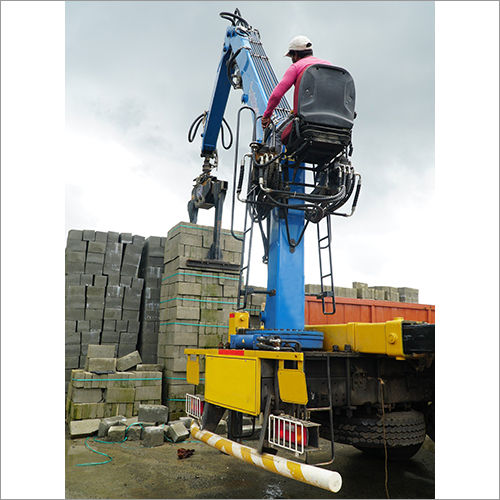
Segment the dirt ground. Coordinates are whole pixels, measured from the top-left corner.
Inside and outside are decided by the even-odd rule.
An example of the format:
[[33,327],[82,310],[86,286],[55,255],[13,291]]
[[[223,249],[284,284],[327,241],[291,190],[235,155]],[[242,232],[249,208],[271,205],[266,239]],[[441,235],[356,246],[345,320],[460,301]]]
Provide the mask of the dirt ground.
[[[144,448],[139,440],[120,444],[89,443],[93,447],[112,456],[113,460],[105,465],[81,467],[75,464],[102,461],[106,458],[91,452],[85,446],[85,439],[72,439],[66,438],[66,498],[133,498],[142,499],[165,498],[330,498],[385,498],[384,477],[384,460],[370,457],[348,445],[337,444],[335,462],[326,468],[340,472],[343,482],[342,489],[336,494],[268,472],[226,455],[198,441],[191,440],[176,444],[168,443],[156,448]],[[389,463],[388,478],[389,494],[391,498],[434,498],[434,444],[428,437],[419,452],[407,463]],[[177,460],[177,451],[180,447],[194,449],[195,453],[189,459]],[[328,443],[322,440],[322,449],[328,450]],[[256,441],[243,441],[250,446],[255,446]]]

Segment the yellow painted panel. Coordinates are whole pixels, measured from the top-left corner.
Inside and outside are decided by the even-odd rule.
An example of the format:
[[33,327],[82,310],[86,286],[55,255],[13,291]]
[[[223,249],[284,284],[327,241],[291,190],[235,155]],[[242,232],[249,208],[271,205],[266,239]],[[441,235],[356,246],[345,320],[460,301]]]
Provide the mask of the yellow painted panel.
[[246,329],[249,328],[249,312],[234,312],[230,314],[229,319],[228,342],[230,342],[231,335],[237,334],[238,329],[242,328]]
[[384,354],[397,358],[406,357],[403,351],[402,332],[402,317],[394,320],[381,323],[352,323],[332,325],[307,325],[306,329],[320,331],[324,333],[323,351],[332,351],[334,345],[338,346],[340,351],[344,351],[346,344],[350,345],[352,350],[356,352],[376,354]]
[[186,373],[187,371],[186,378],[188,383],[198,385],[199,383],[199,356],[195,355],[196,356],[188,355],[187,358]]
[[260,398],[261,378],[260,359],[241,356],[230,357],[226,355],[222,356],[207,355],[205,369],[205,400],[223,407],[254,415],[260,414]]
[[308,401],[306,380],[302,362],[298,363],[297,369],[285,369],[283,360],[279,362],[278,377],[280,399],[285,402],[290,403],[302,404],[305,405]]

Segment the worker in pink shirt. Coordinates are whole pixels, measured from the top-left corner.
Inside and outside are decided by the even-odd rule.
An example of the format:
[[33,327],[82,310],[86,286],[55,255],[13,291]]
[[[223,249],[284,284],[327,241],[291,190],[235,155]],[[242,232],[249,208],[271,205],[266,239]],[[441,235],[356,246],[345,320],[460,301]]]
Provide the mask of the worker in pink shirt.
[[[312,43],[306,36],[300,35],[293,38],[289,44],[289,49],[285,56],[292,58],[292,64],[285,73],[282,79],[275,88],[269,98],[267,107],[263,115],[261,122],[264,129],[268,127],[274,110],[286,92],[295,84],[294,101],[293,111],[295,114],[297,106],[298,90],[301,76],[305,69],[310,66],[316,64],[321,64],[332,65],[330,62],[313,57]],[[283,132],[280,140],[286,145],[292,124],[290,123]]]

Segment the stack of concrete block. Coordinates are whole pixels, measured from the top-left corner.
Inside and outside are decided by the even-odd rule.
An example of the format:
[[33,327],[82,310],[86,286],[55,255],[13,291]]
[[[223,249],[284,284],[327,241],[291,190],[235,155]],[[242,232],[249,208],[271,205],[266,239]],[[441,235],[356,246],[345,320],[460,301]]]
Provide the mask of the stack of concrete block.
[[152,236],[146,239],[143,250],[139,274],[144,280],[144,292],[142,296],[141,311],[141,321],[138,348],[141,354],[143,360],[147,363],[157,363],[158,342],[159,324],[160,320],[159,309],[161,289],[161,281],[162,277],[166,238],[160,237]]
[[71,377],[67,397],[66,408],[68,421],[109,417],[120,415],[131,417],[138,414],[140,404],[161,404],[162,382],[161,371],[147,371],[139,370],[141,359],[137,351],[118,359],[113,356],[114,350],[113,346],[89,345],[85,369],[76,369],[71,371]]
[[[353,288],[334,286],[335,296],[339,297],[352,298],[356,298],[357,296],[356,290]],[[305,295],[312,295],[319,296],[321,293],[321,286],[316,284],[305,284]],[[330,291],[331,287],[327,285],[324,287],[325,291]]]
[[384,286],[375,286],[367,288],[374,290],[375,300],[383,300],[397,302],[399,301],[399,296],[398,289],[394,287]]
[[418,303],[419,297],[419,290],[414,288],[404,287],[400,287],[396,290],[398,290],[399,296],[399,302],[414,303]]
[[[186,358],[184,348],[215,348],[227,343],[229,313],[235,310],[238,286],[238,272],[234,272],[196,269],[187,265],[187,259],[206,259],[212,240],[212,228],[185,223],[180,223],[169,231],[165,248],[165,261],[162,282],[160,306],[160,331],[158,339],[158,361],[164,368],[163,400],[169,407],[175,418],[181,415],[184,409],[185,393],[193,393],[194,387],[186,382]],[[227,230],[223,230],[221,236],[222,260],[239,265],[241,257],[241,242],[237,241]],[[203,365],[200,376],[203,377]]]
[[375,290],[369,288],[367,283],[357,282],[353,282],[352,285],[355,290],[356,290],[357,298],[361,299],[365,299],[374,300],[375,298]]
[[139,320],[143,280],[138,278],[139,266],[145,239],[141,236],[133,236],[129,233],[105,232],[89,230],[71,230],[68,234],[66,252],[66,390],[72,368],[83,368],[89,344],[116,344],[116,355],[121,356],[136,350],[139,331]]

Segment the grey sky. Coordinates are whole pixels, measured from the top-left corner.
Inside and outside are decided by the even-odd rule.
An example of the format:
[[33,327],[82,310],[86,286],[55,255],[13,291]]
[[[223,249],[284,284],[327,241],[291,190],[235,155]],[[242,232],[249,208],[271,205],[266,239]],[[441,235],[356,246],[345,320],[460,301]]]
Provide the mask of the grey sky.
[[[434,179],[434,2],[67,2],[66,7],[66,104],[68,139],[66,227],[135,232],[144,235],[163,235],[178,221],[187,219],[186,205],[194,177],[201,171],[200,142],[188,144],[186,137],[190,122],[209,105],[227,22],[219,18],[218,12],[238,7],[249,23],[259,29],[265,48],[279,79],[290,63],[283,55],[290,39],[300,33],[312,38],[316,55],[351,71],[356,85],[358,115],[353,132],[354,164],[363,177],[363,186],[357,212],[352,219],[334,220],[334,260],[336,284],[349,287],[352,280],[420,288],[422,301],[432,303],[435,289],[429,264],[432,252],[426,236],[432,223]],[[315,232],[309,230],[306,250],[306,282],[318,282]],[[219,177],[232,181],[233,150],[220,153]],[[233,128],[241,94],[233,90],[225,116]],[[212,211],[200,213],[200,223],[212,224]],[[255,283],[264,280],[265,268],[257,269]],[[230,203],[226,201],[224,225],[229,225]],[[242,137],[242,155],[250,138]],[[256,261],[260,259],[260,247],[255,247]]]

